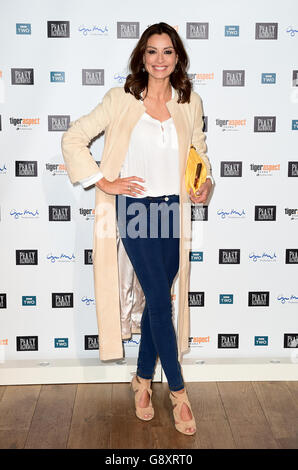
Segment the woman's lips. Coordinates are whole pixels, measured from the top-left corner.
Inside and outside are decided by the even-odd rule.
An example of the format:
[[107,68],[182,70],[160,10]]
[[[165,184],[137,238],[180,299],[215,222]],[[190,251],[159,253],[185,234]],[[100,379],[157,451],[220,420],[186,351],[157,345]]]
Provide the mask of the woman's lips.
[[166,69],[168,67],[166,66],[152,66],[155,70],[160,71],[162,71]]

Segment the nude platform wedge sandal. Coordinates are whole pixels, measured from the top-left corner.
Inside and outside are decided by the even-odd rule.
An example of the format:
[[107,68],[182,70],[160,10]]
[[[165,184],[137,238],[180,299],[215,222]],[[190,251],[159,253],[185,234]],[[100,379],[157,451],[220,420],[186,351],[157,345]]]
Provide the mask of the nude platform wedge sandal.
[[[196,433],[196,423],[194,417],[189,400],[187,396],[186,390],[182,393],[176,393],[175,396],[171,390],[170,394],[170,398],[173,406],[173,412],[176,430],[186,435],[192,435]],[[190,411],[192,415],[192,419],[185,421],[181,419],[181,409],[184,402],[188,406]],[[194,432],[188,432],[185,430],[189,428],[194,428]]]
[[[144,381],[140,378],[135,375],[134,376],[131,383],[132,388],[135,394],[135,408],[136,416],[140,419],[146,421],[150,421],[154,416],[154,408],[153,408],[151,399],[152,395],[152,391],[149,384],[144,380]],[[141,398],[144,391],[145,390],[147,390],[150,396],[150,399],[149,406],[145,408],[138,406],[139,401]],[[152,415],[146,418],[145,415],[150,415],[148,414]]]

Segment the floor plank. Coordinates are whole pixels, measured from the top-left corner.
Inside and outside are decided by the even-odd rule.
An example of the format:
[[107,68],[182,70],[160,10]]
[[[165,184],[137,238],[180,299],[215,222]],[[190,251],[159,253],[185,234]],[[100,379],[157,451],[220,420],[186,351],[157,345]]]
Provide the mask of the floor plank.
[[40,392],[41,386],[39,385],[23,385],[21,386],[7,386],[2,396],[0,403],[0,448],[4,449],[9,448],[19,449],[24,447],[31,423]]
[[242,449],[266,449],[278,448],[278,445],[273,435],[269,424],[252,385],[250,382],[222,382],[217,384],[221,396],[222,402],[226,412],[237,448]]
[[61,449],[66,448],[73,411],[74,402],[77,388],[77,384],[67,384],[65,385],[43,385],[40,394],[35,410],[26,442],[25,448],[30,449]]
[[287,382],[252,382],[253,386],[255,390],[273,434],[280,448],[285,448],[289,449],[298,447],[298,404],[290,390]]
[[74,405],[72,422],[71,423],[67,448],[96,449],[104,448],[106,449],[110,448],[111,420],[113,415],[112,406],[112,392],[113,384],[107,384],[79,384],[77,388],[76,400]]

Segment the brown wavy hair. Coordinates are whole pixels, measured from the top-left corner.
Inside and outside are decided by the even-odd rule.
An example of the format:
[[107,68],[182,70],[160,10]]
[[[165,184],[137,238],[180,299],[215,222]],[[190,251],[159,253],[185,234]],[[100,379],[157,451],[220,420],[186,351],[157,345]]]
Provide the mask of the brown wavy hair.
[[125,93],[131,93],[138,100],[142,99],[141,93],[146,87],[148,83],[148,72],[143,67],[143,58],[149,37],[155,34],[159,34],[166,33],[171,39],[173,46],[178,57],[178,61],[176,66],[170,77],[170,82],[174,89],[176,89],[178,94],[178,103],[190,102],[190,97],[192,86],[186,71],[189,65],[189,59],[182,41],[180,37],[174,28],[164,22],[160,22],[150,26],[145,30],[131,54],[129,61],[129,68],[131,72],[127,77],[124,87]]

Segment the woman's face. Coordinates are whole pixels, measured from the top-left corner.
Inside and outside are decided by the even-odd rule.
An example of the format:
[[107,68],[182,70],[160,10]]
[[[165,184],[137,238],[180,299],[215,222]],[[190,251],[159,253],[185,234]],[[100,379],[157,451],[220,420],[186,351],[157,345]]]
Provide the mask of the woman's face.
[[163,79],[170,76],[174,70],[178,60],[178,57],[172,43],[170,36],[165,33],[160,34],[155,34],[149,37],[143,58],[145,68],[148,73],[152,78],[159,79]]

